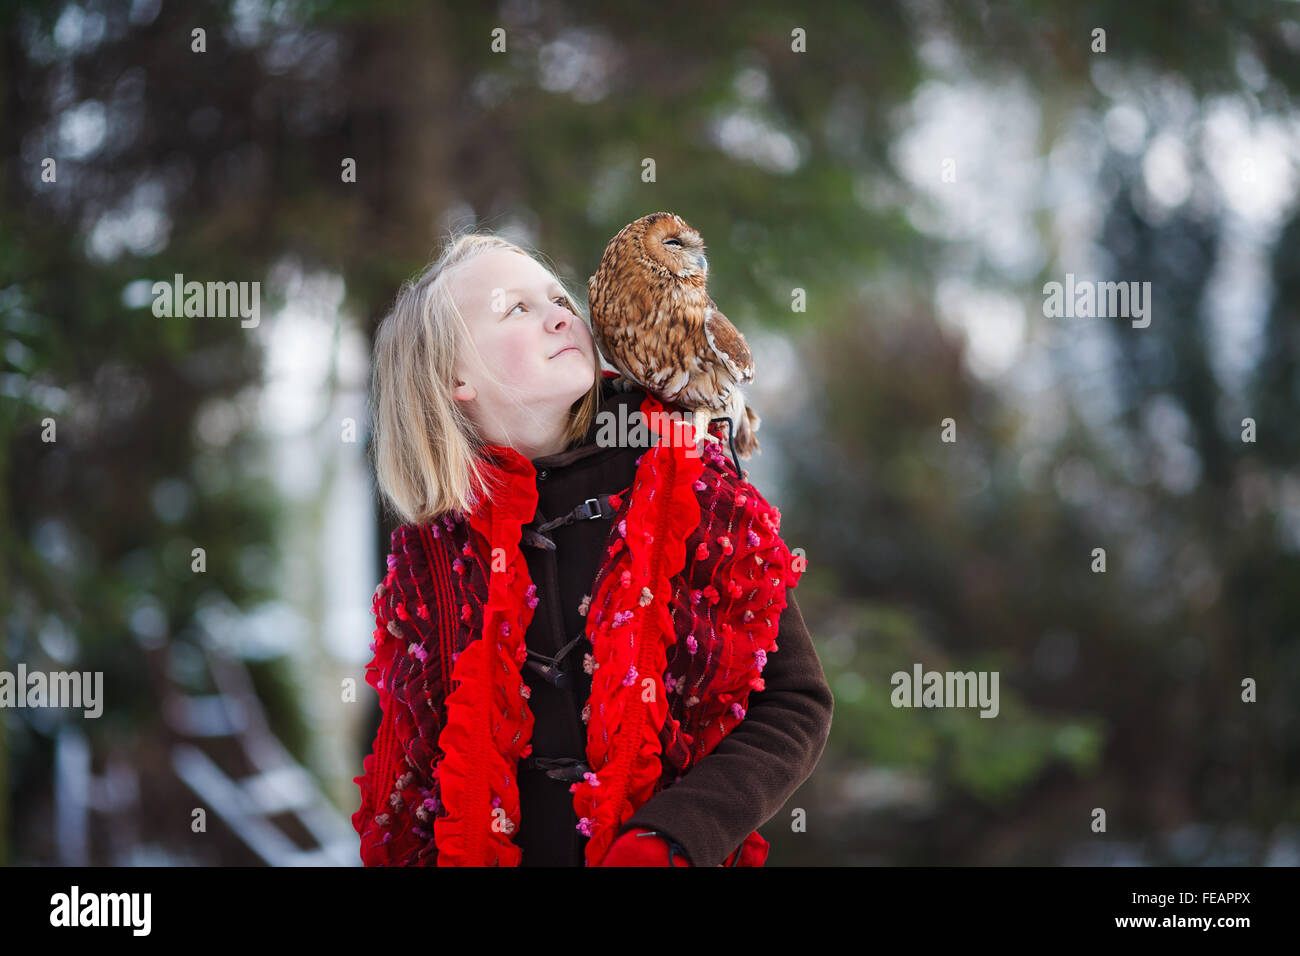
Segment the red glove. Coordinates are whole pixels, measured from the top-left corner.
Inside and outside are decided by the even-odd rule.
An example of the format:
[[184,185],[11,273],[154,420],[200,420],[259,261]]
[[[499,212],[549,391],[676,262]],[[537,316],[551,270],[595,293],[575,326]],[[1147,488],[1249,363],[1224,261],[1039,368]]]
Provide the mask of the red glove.
[[633,827],[624,831],[614,841],[599,866],[692,866],[687,855],[681,846],[659,831],[645,830]]
[[759,867],[764,866],[770,847],[770,843],[755,830],[745,840],[739,848],[730,855],[720,865],[724,867],[737,866]]

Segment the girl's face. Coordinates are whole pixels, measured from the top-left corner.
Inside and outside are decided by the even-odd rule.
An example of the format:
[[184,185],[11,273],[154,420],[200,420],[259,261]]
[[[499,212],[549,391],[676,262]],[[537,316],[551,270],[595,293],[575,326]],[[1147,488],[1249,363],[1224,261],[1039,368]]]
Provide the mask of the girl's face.
[[491,250],[470,260],[449,276],[452,294],[465,318],[479,354],[466,349],[457,365],[455,399],[468,402],[467,411],[490,443],[513,446],[531,458],[563,449],[555,447],[566,426],[569,409],[593,386],[597,367],[594,341],[584,321],[570,309],[556,278],[532,258],[509,250]]

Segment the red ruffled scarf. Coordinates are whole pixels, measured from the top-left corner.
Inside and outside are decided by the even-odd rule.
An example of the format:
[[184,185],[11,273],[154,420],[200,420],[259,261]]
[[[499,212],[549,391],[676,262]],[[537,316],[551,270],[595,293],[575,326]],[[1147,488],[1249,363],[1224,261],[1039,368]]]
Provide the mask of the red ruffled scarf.
[[[788,587],[796,586],[801,575],[779,534],[780,514],[753,486],[741,480],[714,443],[705,444],[703,456],[691,453],[689,424],[671,433],[661,403],[647,396],[641,412],[663,438],[640,457],[632,487],[610,499],[617,511],[585,620],[593,658],[591,695],[586,709],[588,774],[571,787],[579,827],[587,836],[586,865],[598,864],[624,824],[651,796],[680,777],[744,719],[749,693],[764,688],[760,674],[775,641]],[[522,852],[511,839],[521,820],[516,772],[518,760],[530,754],[533,718],[520,668],[526,659],[525,635],[538,601],[520,546],[523,528],[537,513],[536,474],[531,462],[509,447],[491,446],[487,474],[496,491],[470,514],[395,530],[387,577],[375,591],[375,655],[365,679],[378,690],[385,717],[361,778],[362,807],[353,816],[366,865],[519,865]],[[768,843],[755,831],[745,839],[740,865],[761,865]]]

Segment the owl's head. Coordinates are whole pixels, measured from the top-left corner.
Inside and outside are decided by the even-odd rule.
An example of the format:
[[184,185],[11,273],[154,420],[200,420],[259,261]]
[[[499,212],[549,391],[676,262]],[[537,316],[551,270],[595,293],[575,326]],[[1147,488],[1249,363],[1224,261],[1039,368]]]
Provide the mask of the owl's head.
[[708,267],[704,243],[699,233],[676,214],[659,212],[639,219],[641,252],[647,259],[682,280],[694,280],[702,284],[707,279]]

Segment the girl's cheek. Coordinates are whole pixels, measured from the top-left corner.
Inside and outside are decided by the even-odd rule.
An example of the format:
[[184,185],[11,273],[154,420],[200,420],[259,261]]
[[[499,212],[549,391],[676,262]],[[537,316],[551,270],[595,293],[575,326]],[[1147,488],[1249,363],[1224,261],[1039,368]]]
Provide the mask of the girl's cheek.
[[515,367],[519,350],[517,341],[517,337],[503,334],[495,329],[492,334],[479,343],[484,360],[496,369],[511,369]]
[[501,355],[501,363],[511,374],[522,375],[530,372],[528,358],[529,352],[525,347],[525,343],[521,341],[522,336],[514,336],[502,344]]
[[575,324],[574,336],[588,348],[592,346],[593,340],[592,335],[585,323],[579,320]]

